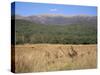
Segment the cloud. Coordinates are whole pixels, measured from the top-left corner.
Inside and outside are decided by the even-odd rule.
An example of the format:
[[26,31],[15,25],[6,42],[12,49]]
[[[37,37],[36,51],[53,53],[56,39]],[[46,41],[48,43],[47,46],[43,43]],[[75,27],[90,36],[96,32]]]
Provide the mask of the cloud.
[[49,10],[51,11],[57,11],[57,9],[55,8],[51,9]]

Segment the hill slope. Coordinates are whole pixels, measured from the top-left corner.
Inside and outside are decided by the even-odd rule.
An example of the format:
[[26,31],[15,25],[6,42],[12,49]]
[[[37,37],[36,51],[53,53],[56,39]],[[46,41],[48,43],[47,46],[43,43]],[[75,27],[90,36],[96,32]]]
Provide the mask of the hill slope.
[[51,25],[39,24],[32,22],[31,22],[27,20],[17,19],[15,20],[16,30],[16,42],[17,44],[30,43],[54,43],[58,44],[56,43],[65,44],[96,44],[97,42],[97,27],[95,23],[95,25],[91,25],[86,23],[85,25],[85,23],[79,24],[62,25]]
[[92,25],[96,24],[97,18],[96,16],[80,15],[70,16],[55,14],[40,14],[42,15],[38,15],[26,16],[26,17],[18,15],[14,16],[17,18],[15,19],[20,19],[29,21],[40,24],[51,25],[64,25],[77,24],[82,24],[83,23]]

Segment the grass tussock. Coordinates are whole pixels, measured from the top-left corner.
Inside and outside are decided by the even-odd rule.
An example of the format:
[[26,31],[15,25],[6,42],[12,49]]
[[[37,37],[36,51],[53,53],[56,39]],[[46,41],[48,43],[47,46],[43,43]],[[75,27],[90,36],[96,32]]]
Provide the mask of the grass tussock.
[[96,62],[97,64],[96,57],[96,51],[97,49],[96,45],[69,45],[53,44],[36,44],[30,45],[26,44],[28,45],[16,45],[15,50],[15,71],[16,73],[27,72],[39,72],[44,71],[42,72],[49,71],[66,70],[79,69],[96,68]]

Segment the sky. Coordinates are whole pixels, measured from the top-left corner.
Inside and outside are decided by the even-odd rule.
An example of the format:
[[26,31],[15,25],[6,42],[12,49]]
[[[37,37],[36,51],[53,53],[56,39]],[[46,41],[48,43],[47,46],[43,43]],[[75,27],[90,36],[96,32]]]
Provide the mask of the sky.
[[13,7],[14,5],[14,3],[12,3],[12,9],[11,10],[13,14],[15,9],[15,14],[17,15],[28,16],[32,15],[45,14],[56,14],[71,15],[91,15],[96,16],[97,14],[97,7],[93,6],[84,6],[74,5],[70,5],[56,4],[41,3],[37,3],[25,2],[15,2],[15,8]]

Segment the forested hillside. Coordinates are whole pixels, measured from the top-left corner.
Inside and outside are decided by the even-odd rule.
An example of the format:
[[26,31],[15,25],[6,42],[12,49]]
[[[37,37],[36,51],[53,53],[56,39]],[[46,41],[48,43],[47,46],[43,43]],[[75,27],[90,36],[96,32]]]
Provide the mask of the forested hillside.
[[16,29],[16,44],[20,44],[31,43],[29,44],[44,43],[59,44],[96,44],[97,42],[97,25],[95,24],[96,25],[91,25],[88,23],[73,24],[67,25],[49,25],[39,24],[25,20],[20,19],[16,19],[15,21]]

